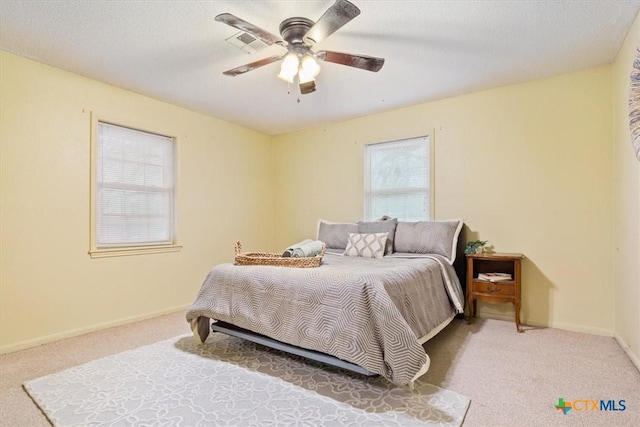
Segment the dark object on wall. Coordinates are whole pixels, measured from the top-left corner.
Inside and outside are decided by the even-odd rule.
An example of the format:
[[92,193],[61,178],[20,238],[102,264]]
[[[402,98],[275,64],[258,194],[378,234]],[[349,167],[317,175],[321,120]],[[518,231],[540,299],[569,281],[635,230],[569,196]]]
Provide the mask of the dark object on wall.
[[630,78],[629,109],[629,117],[631,140],[634,152],[638,160],[640,160],[640,47],[638,47],[636,51],[636,57],[634,61]]

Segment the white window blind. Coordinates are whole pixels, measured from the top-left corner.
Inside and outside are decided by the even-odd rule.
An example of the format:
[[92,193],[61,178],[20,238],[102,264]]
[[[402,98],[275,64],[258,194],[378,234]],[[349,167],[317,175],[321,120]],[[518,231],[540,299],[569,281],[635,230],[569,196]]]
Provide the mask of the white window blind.
[[174,243],[175,141],[171,138],[98,121],[97,155],[96,162],[96,244],[97,248],[170,244]]
[[369,145],[365,149],[365,218],[371,221],[387,215],[402,221],[420,221],[430,219],[431,206],[430,169],[430,159],[429,136]]

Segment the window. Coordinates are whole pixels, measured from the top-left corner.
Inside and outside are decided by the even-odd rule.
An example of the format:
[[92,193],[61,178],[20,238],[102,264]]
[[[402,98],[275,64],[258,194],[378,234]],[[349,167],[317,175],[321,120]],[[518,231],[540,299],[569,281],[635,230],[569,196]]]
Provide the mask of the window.
[[402,221],[417,221],[428,220],[432,218],[433,205],[432,178],[432,154],[429,136],[415,138],[369,145],[365,147],[365,219],[371,221],[386,215],[397,218]]
[[92,256],[111,256],[177,250],[175,234],[175,142],[174,138],[121,126],[95,119],[94,126],[92,153],[92,241],[90,252]]

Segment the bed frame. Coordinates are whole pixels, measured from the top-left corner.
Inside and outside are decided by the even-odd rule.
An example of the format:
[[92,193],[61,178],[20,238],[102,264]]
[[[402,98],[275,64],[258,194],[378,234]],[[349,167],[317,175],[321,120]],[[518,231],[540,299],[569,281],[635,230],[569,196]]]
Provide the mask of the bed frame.
[[376,376],[377,374],[369,371],[357,365],[324,353],[303,348],[281,342],[271,338],[236,326],[222,321],[217,321],[211,324],[212,331],[223,333],[240,338],[262,345],[323,363],[341,368],[368,376]]

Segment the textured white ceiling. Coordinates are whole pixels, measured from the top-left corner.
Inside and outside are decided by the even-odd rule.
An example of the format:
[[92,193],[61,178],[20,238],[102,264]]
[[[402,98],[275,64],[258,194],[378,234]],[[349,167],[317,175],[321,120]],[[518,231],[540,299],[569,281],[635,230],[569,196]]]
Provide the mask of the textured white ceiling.
[[383,1],[353,0],[362,13],[315,48],[384,57],[386,61],[382,71],[375,73],[324,62],[315,93],[301,96],[287,93],[287,84],[276,77],[280,65],[272,64],[236,77],[222,76],[223,71],[285,50],[275,45],[248,55],[224,41],[238,30],[214,21],[216,15],[227,11],[277,35],[281,20],[299,15],[316,21],[334,0],[310,1],[154,1],[0,0],[0,48],[45,63],[270,134],[277,134],[474,91],[526,81],[612,62],[640,7],[640,0]]

